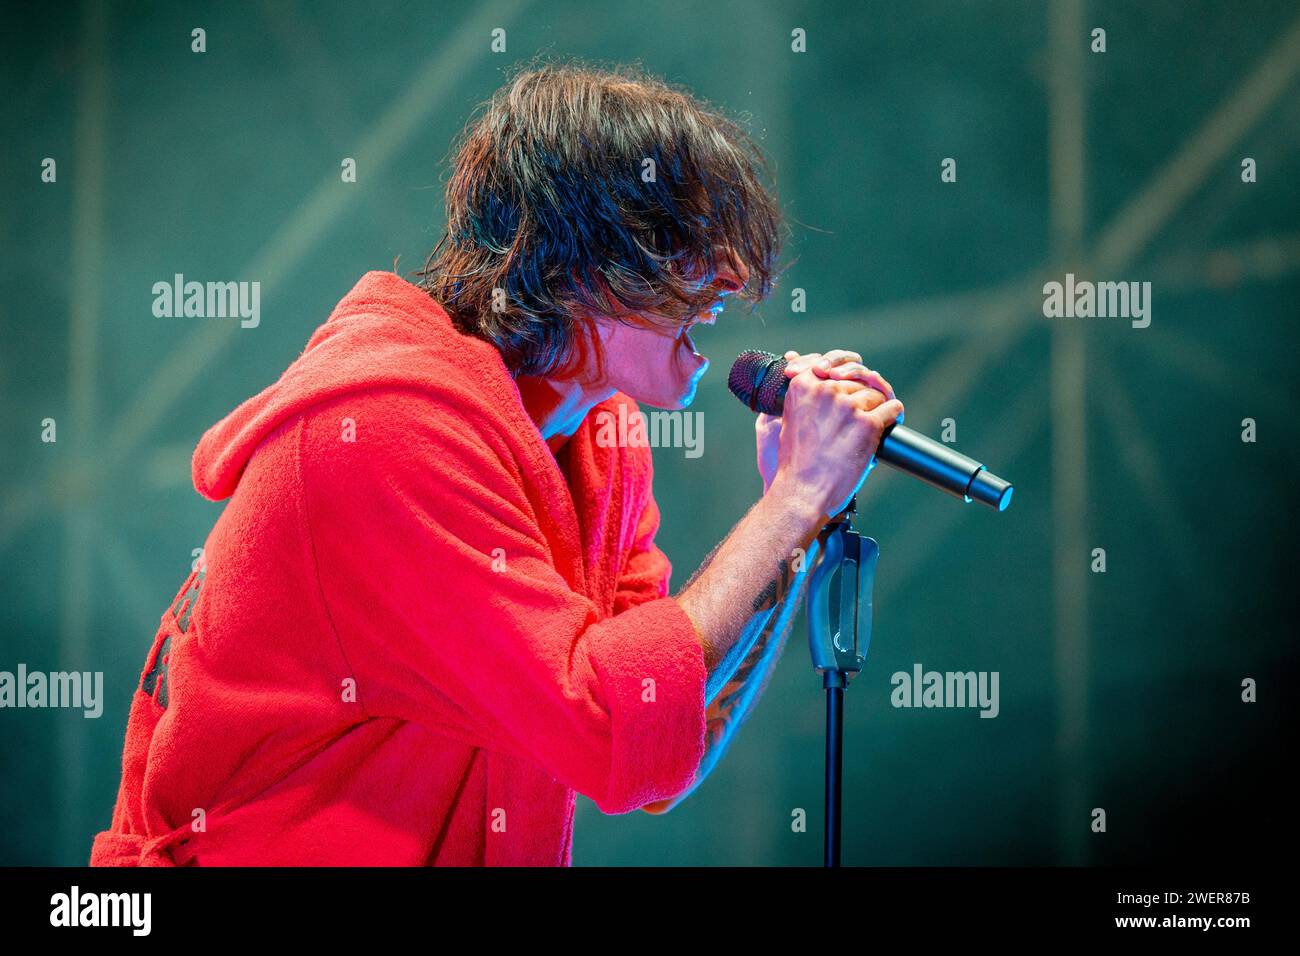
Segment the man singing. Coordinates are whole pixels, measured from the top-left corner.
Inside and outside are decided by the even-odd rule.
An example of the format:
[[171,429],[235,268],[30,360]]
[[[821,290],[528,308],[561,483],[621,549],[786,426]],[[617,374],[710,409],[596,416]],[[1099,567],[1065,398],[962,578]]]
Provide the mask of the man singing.
[[889,384],[851,351],[791,354],[783,419],[758,419],[758,461],[765,492],[680,591],[669,596],[670,563],[654,542],[660,518],[652,492],[650,448],[597,442],[597,413],[686,407],[708,365],[689,337],[693,324],[714,322],[728,295],[761,301],[775,282],[781,221],[757,148],[737,124],[683,92],[639,73],[566,65],[523,71],[498,92],[463,134],[447,189],[447,230],[414,285],[393,273],[369,272],[345,296],[281,378],[207,431],[193,455],[194,486],[207,498],[230,500],[160,625],[132,702],[112,827],[95,838],[90,861],[98,865],[568,865],[576,792],[609,813],[666,811],[697,787],[718,760],[776,663],[806,575],[794,554],[815,550],[817,533],[862,485],[882,432],[903,414]]

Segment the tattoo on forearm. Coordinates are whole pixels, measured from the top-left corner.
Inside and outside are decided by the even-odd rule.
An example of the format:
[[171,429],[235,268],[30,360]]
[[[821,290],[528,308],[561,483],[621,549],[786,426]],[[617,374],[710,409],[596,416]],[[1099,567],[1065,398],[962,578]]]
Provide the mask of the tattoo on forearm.
[[[775,652],[777,657],[794,615],[794,608],[787,608],[782,614],[777,607],[788,594],[797,577],[792,571],[790,560],[781,559],[776,575],[755,598],[751,607],[755,615],[766,614],[766,618],[749,651],[731,678],[707,710],[707,746],[711,751],[728,736],[738,718],[743,716],[746,708],[742,704],[760,694],[771,676],[772,667],[765,667]],[[756,672],[766,669],[759,687],[749,686]]]
[[755,598],[752,604],[752,611],[756,614],[776,606],[780,598],[788,589],[790,582],[790,562],[783,558],[778,564],[778,573]]
[[[706,711],[706,746],[709,756],[706,761],[710,768],[721,755],[721,749],[733,734],[750,709],[750,703],[763,691],[774,669],[772,665],[778,657],[788,631],[789,617],[771,615],[751,650],[731,680]],[[756,687],[753,682],[760,673],[759,683]]]

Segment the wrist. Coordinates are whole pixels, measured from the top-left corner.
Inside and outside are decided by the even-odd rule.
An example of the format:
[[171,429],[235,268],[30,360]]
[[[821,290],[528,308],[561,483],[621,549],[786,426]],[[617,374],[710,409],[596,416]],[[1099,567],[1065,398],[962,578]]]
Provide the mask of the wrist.
[[774,507],[793,521],[801,531],[818,530],[828,519],[819,497],[813,489],[802,486],[797,482],[789,479],[778,471],[765,490],[765,498],[771,501]]

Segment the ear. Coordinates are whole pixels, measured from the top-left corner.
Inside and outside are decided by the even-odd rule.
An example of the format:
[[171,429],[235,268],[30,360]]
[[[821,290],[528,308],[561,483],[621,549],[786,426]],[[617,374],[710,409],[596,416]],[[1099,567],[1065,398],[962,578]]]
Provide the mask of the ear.
[[605,317],[583,312],[574,314],[573,334],[571,339],[569,360],[553,373],[553,377],[572,379],[586,385],[598,384],[605,378],[604,359],[607,345],[615,323]]

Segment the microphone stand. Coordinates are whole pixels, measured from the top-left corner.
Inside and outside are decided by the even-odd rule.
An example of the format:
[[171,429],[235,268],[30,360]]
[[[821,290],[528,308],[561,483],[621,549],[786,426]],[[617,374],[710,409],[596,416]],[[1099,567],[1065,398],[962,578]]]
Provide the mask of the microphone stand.
[[876,540],[856,533],[851,524],[856,504],[855,497],[841,514],[828,523],[818,537],[822,540],[821,554],[809,581],[808,610],[810,650],[814,669],[822,675],[826,695],[825,830],[824,867],[840,867],[843,715],[843,693],[853,675],[861,671],[866,659],[872,627],[872,595],[879,550]]

